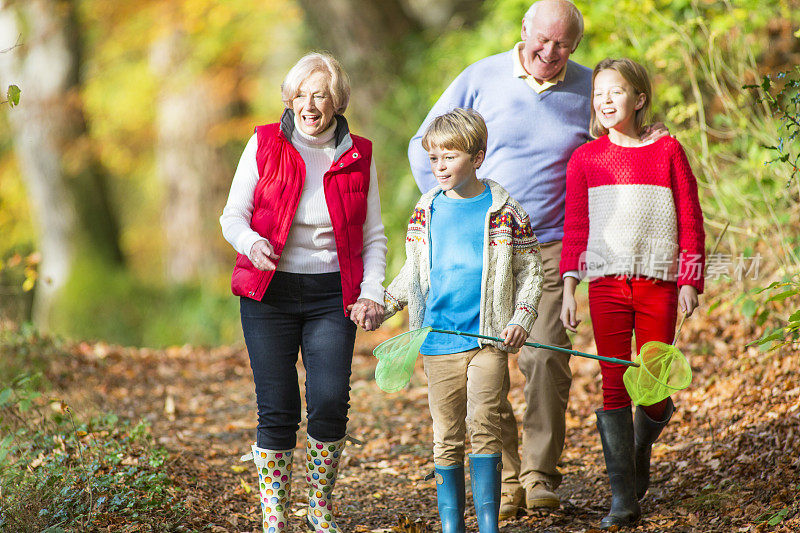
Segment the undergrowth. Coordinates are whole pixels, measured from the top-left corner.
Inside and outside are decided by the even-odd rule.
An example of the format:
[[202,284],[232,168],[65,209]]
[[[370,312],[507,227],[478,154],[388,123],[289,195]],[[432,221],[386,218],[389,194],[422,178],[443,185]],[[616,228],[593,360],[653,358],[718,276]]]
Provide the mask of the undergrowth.
[[[0,531],[26,532],[31,531],[91,531],[100,529],[117,530],[136,524],[146,525],[149,530],[181,531],[179,524],[186,512],[168,475],[168,453],[154,443],[148,427],[143,421],[135,424],[111,414],[98,415],[82,420],[65,400],[50,395],[48,382],[41,372],[17,374],[13,379],[0,381],[0,527]],[[30,333],[4,331],[0,339],[0,369],[4,377],[22,358],[40,369],[45,365],[41,355],[59,356],[58,342]]]

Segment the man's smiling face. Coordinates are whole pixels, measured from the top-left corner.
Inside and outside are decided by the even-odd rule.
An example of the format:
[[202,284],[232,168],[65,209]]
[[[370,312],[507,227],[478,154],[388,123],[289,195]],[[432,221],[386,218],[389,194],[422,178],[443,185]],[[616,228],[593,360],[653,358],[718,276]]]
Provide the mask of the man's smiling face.
[[536,11],[532,19],[524,19],[521,34],[524,45],[520,52],[522,64],[526,71],[540,82],[554,78],[564,68],[570,55],[576,47],[579,36],[579,30],[571,13],[557,4],[543,3]]

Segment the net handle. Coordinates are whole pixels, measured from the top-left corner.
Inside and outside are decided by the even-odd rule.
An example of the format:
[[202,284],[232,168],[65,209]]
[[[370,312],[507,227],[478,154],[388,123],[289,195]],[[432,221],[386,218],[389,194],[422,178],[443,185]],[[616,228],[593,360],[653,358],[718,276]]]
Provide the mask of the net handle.
[[684,313],[680,322],[678,326],[678,328],[674,336],[674,339],[671,346],[675,346],[682,328],[685,321],[688,316],[686,313]]
[[[636,362],[590,354],[575,350],[558,347],[532,342],[525,342],[524,345],[536,348],[541,348],[606,362],[633,367],[641,366]],[[450,330],[445,330],[433,328],[429,331],[433,332],[479,338],[500,342],[505,342],[501,338]]]
[[[731,222],[727,221],[721,232],[717,238],[712,250],[709,255],[711,256],[715,255],[720,243],[726,232]],[[677,341],[683,325],[686,319],[690,315],[684,313],[674,337],[672,344],[672,346],[675,346]]]

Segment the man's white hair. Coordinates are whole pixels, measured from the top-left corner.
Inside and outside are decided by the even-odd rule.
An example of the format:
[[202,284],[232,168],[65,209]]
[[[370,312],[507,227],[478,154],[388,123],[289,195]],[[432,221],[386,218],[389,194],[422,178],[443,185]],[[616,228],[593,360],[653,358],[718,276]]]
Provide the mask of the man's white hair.
[[[583,36],[584,26],[583,17],[580,11],[574,3],[568,0],[564,1],[570,6],[569,10],[573,19],[573,23],[577,27],[578,31],[577,37],[575,42],[576,44],[573,48],[573,52]],[[545,1],[543,0],[538,0],[532,4],[524,15],[524,23],[527,25],[532,23],[534,17],[538,7]]]

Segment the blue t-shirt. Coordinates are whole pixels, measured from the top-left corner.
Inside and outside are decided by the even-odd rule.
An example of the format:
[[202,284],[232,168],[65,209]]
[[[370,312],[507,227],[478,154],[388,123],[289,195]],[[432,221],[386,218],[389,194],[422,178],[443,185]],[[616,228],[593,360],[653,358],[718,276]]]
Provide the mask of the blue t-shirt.
[[[465,199],[454,199],[439,193],[434,199],[431,206],[430,235],[430,254],[431,260],[430,285],[423,322],[423,326],[474,333],[479,333],[481,291],[485,225],[485,219],[492,202],[491,190],[487,185],[484,191],[476,197]],[[475,338],[445,334],[429,333],[420,350],[423,355],[437,355],[458,353],[476,348],[480,345]]]

